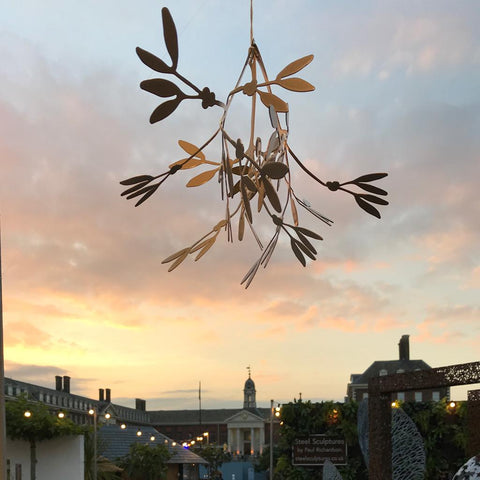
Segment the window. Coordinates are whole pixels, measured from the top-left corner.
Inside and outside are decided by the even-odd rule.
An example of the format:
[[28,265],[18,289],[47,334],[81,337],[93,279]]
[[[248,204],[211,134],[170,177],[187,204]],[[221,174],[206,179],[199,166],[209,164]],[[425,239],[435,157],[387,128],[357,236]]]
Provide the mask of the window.
[[384,376],[388,374],[387,370],[385,369],[381,369],[379,373],[379,376]]
[[22,480],[22,464],[15,464],[15,480]]
[[415,401],[418,402],[422,402],[423,398],[422,392],[415,392]]
[[397,400],[401,401],[405,401],[405,393],[403,392],[398,392],[397,395]]
[[440,399],[440,392],[438,391],[433,391],[432,394],[432,401],[434,401],[438,402]]
[[397,369],[396,373],[403,373],[406,371],[404,369],[400,368],[398,369]]

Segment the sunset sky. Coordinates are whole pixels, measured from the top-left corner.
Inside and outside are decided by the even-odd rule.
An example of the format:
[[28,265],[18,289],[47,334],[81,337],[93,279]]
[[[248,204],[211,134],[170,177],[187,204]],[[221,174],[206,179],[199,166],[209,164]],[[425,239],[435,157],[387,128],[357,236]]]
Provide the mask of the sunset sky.
[[[247,290],[239,282],[261,254],[249,230],[243,242],[228,243],[223,231],[214,246],[198,263],[189,258],[171,274],[161,260],[196,241],[224,216],[217,180],[189,190],[184,186],[198,171],[178,172],[139,208],[121,196],[120,180],[140,174],[158,174],[186,155],[176,142],[181,139],[200,146],[218,128],[221,108],[202,109],[199,101],[186,101],[166,120],[150,126],[148,118],[160,99],[138,88],[140,81],[158,76],[136,57],[137,45],[168,61],[162,32],[161,7],[168,6],[178,29],[180,73],[200,87],[208,86],[222,102],[235,85],[250,43],[250,5],[248,0],[83,0],[17,0],[3,3],[0,18],[0,204],[6,376],[54,388],[54,375],[71,375],[72,393],[96,397],[100,388],[111,388],[113,402],[133,406],[135,397],[147,399],[147,409],[197,408],[200,380],[203,407],[241,407],[247,366],[251,366],[259,407],[294,399],[343,400],[351,373],[361,373],[375,360],[397,359],[399,337],[409,333],[411,357],[424,360],[433,367],[480,360],[480,10],[478,3],[470,0],[270,0],[254,1],[254,35],[271,78],[294,59],[313,53],[314,61],[298,74],[317,88],[313,93],[275,92],[290,104],[290,146],[315,175],[323,179],[346,181],[370,172],[389,172],[377,185],[390,193],[380,221],[361,210],[350,195],[326,190],[292,166],[292,180],[298,194],[335,223],[330,227],[301,211],[301,224],[321,234],[317,260],[301,266],[282,237],[267,269],[261,269]],[[248,142],[249,104],[243,95],[232,114],[231,129]],[[272,232],[272,224],[261,214],[256,225],[266,244]],[[207,158],[220,160],[219,143],[211,145]],[[451,396],[465,397],[466,388]]]

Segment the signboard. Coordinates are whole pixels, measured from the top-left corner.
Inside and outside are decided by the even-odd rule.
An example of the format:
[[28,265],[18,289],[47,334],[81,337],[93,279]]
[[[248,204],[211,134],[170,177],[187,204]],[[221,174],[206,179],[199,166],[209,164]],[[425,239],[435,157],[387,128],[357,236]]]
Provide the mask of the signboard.
[[347,462],[347,446],[344,438],[324,435],[309,435],[311,436],[296,438],[294,441],[292,451],[293,460],[292,461],[293,465],[306,466],[315,466],[322,465],[327,459],[336,465],[345,465]]

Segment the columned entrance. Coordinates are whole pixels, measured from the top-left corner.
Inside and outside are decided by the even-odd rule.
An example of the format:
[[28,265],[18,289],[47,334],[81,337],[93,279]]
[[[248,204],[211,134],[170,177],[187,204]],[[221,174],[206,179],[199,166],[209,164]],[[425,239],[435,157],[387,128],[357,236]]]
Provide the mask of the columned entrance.
[[228,447],[230,452],[239,455],[257,455],[262,453],[265,441],[265,431],[263,419],[249,411],[243,411],[227,420],[228,436]]

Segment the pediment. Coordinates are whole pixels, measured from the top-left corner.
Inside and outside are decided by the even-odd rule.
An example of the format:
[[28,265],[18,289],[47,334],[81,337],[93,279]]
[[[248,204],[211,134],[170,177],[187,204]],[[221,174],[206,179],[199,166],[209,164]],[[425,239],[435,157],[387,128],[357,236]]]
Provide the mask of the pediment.
[[259,423],[263,423],[265,419],[247,410],[243,410],[229,418],[225,420],[225,423],[230,424],[234,423],[236,424]]

